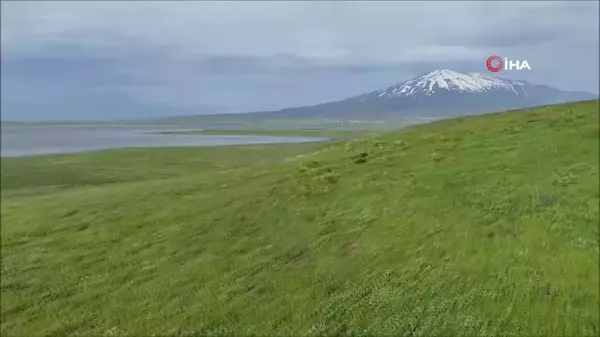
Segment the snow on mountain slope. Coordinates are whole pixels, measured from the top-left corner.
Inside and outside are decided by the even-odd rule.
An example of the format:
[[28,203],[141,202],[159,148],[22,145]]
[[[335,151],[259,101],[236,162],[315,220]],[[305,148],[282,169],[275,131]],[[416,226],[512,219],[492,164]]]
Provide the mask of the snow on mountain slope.
[[438,69],[421,76],[363,96],[361,101],[364,102],[370,99],[386,97],[407,97],[419,95],[425,95],[429,96],[443,90],[447,91],[466,92],[485,92],[496,89],[510,90],[516,95],[528,95],[524,90],[526,82],[520,81],[513,81],[495,77],[490,75],[485,75],[478,73],[460,73],[452,70],[444,69]]

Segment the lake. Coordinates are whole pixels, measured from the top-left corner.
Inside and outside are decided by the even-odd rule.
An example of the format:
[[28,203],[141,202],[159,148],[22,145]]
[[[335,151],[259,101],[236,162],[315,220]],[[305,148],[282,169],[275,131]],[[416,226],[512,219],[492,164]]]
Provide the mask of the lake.
[[326,140],[322,138],[304,137],[241,136],[213,135],[173,135],[159,134],[160,132],[201,130],[197,127],[124,126],[53,126],[1,126],[1,157],[10,157],[27,156],[48,154],[84,152],[107,149],[138,147],[218,146],[237,145],[309,142]]

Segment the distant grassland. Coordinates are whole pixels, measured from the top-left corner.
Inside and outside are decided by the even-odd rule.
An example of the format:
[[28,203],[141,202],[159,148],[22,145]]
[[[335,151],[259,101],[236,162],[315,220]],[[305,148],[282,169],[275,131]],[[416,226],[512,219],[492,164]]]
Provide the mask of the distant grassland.
[[355,138],[379,133],[382,130],[372,129],[292,129],[288,130],[250,129],[237,129],[233,130],[209,130],[187,131],[176,131],[162,132],[163,134],[198,135],[251,135],[274,136],[296,136],[319,137],[323,137],[337,140]]
[[1,336],[458,336],[599,336],[599,290],[599,102],[592,101],[441,121],[374,136],[337,142],[204,148],[126,149],[81,154],[2,159],[1,239],[2,249]]

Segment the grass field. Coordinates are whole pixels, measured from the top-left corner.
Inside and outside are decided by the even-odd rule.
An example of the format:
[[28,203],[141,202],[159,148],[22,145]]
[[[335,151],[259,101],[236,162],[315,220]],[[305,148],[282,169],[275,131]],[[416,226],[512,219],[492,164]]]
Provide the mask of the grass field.
[[247,336],[466,336],[599,336],[599,102],[593,101],[442,121],[370,138],[331,143],[204,148],[114,150],[85,154],[2,159],[2,265],[1,336]]
[[297,136],[318,137],[322,137],[334,140],[344,140],[375,135],[384,131],[382,128],[377,129],[373,128],[369,129],[329,129],[292,129],[288,130],[282,129],[276,129],[272,130],[266,129],[246,129],[224,130],[208,130],[186,131],[170,131],[162,132],[162,134],[181,135],[248,135],[271,136]]

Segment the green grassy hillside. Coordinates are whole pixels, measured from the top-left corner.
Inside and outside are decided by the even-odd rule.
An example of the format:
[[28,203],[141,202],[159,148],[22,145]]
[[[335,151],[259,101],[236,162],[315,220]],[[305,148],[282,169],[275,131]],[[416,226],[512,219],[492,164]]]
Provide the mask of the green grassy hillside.
[[599,332],[599,102],[592,101],[483,116],[447,120],[366,139],[336,143],[207,148],[114,150],[85,154],[2,159],[2,261],[1,336],[151,336],[298,335],[413,336],[597,336]]

